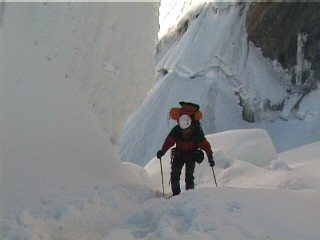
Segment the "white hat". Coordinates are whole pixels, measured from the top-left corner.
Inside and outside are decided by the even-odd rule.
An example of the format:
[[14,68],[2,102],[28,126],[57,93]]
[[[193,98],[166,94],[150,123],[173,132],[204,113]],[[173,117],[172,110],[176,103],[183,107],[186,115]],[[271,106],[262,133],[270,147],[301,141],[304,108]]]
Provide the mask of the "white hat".
[[179,125],[181,129],[186,129],[190,127],[191,125],[192,120],[191,120],[190,116],[186,115],[181,115],[178,121]]

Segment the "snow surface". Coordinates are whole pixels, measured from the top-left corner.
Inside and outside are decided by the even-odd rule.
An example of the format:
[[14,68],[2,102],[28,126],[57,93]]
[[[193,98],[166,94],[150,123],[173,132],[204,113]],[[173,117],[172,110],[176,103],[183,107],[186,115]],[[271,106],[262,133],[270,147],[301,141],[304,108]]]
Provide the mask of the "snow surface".
[[[121,163],[117,148],[113,143],[122,120],[117,117],[128,114],[138,102],[129,98],[131,88],[136,87],[141,95],[152,79],[153,74],[152,63],[154,36],[157,32],[158,9],[156,5],[108,5],[92,4],[10,3],[1,6],[1,22],[0,27],[1,74],[0,205],[0,240],[82,240],[115,239],[267,239],[314,240],[319,239],[320,209],[320,141],[280,153],[276,150],[298,142],[310,141],[310,136],[318,137],[319,122],[315,121],[319,115],[318,91],[312,92],[302,103],[300,110],[304,118],[262,123],[268,132],[260,128],[228,130],[206,136],[213,147],[216,164],[214,170],[218,186],[214,184],[213,173],[206,160],[195,168],[196,190],[184,191],[179,196],[163,199],[159,160],[151,157],[146,166],[142,167],[133,163]],[[141,121],[144,131],[168,123],[166,119],[157,122],[152,110],[159,107],[161,116],[166,116],[168,106],[187,96],[187,92],[209,88],[219,94],[212,99],[204,94],[194,98],[201,106],[205,106],[208,99],[217,102],[214,107],[223,117],[209,118],[210,111],[204,109],[206,118],[221,126],[244,124],[239,116],[240,107],[233,104],[232,97],[227,91],[223,92],[230,84],[220,80],[212,86],[210,74],[201,78],[205,84],[186,78],[186,68],[192,75],[196,71],[189,66],[158,80],[145,102],[142,106],[149,113],[143,116],[155,124]],[[162,159],[165,192],[169,193],[170,160],[168,154]],[[170,86],[173,92],[180,86],[186,87],[168,101],[162,95],[167,94]],[[133,79],[121,79],[137,74],[136,68],[147,77],[133,83]],[[220,21],[218,16],[213,17],[221,24],[230,24],[235,16],[225,16]],[[162,135],[149,139],[151,145],[167,134],[170,128],[165,127]],[[277,141],[277,149],[269,131],[275,136],[285,135],[286,141]],[[248,64],[260,74],[263,67],[254,65],[257,60],[253,58]],[[219,61],[219,68],[226,72],[235,67]],[[118,116],[109,120],[104,113],[116,112],[121,109]],[[137,55],[142,66],[130,67]],[[142,128],[136,128],[141,132],[134,132],[137,141],[143,136]],[[107,29],[114,32],[112,42],[108,41]],[[262,81],[257,81],[257,90],[266,87]],[[119,42],[121,51],[116,51],[112,46]],[[98,96],[104,92],[104,97],[92,100],[92,94]],[[204,122],[203,126],[210,130],[210,122]],[[105,68],[116,75],[105,75]],[[118,61],[110,61],[106,56],[112,56]],[[130,102],[122,110],[123,102]],[[114,83],[120,91],[113,90]],[[192,54],[186,60],[192,62]],[[107,97],[109,103],[102,105]],[[147,35],[142,40],[141,32]],[[102,119],[108,119],[104,126]],[[217,74],[224,80],[223,74]],[[186,80],[190,83],[181,85]]]

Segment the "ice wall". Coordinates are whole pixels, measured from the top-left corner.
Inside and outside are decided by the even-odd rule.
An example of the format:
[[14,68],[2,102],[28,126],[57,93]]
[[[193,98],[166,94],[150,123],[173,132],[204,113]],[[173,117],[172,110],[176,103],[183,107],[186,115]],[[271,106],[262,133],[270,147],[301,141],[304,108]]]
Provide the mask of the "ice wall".
[[250,127],[243,119],[242,108],[239,103],[239,95],[257,112],[261,112],[267,99],[270,104],[281,103],[286,93],[279,79],[280,74],[274,70],[272,66],[253,45],[248,42],[245,26],[246,13],[249,5],[245,3],[228,2],[204,3],[196,6],[190,5],[190,11],[186,10],[179,16],[179,20],[170,30],[160,43],[159,49],[156,55],[158,76],[156,84],[140,108],[136,115],[130,119],[130,124],[126,125],[123,133],[121,153],[121,158],[143,165],[147,164],[162,146],[164,139],[176,122],[166,118],[171,107],[178,107],[180,101],[189,101],[199,104],[204,115],[202,122],[203,131],[207,134]]
[[72,201],[78,193],[102,186],[135,181],[120,161],[115,148],[112,143],[126,118],[141,102],[155,78],[154,55],[158,29],[158,3],[6,3],[1,15],[1,105],[1,143],[0,176],[1,216],[13,217],[17,213],[27,209],[37,211],[40,202],[45,203],[59,197],[59,201]]

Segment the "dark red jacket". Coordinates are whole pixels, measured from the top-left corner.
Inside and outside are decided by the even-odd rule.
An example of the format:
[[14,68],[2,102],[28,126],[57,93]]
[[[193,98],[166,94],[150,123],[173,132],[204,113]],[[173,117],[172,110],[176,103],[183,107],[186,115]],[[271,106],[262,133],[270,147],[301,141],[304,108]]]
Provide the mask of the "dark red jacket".
[[190,153],[200,148],[201,149],[205,151],[207,156],[210,157],[212,156],[212,152],[210,143],[207,141],[205,137],[202,129],[201,126],[195,126],[194,123],[191,127],[190,132],[186,133],[177,125],[173,128],[165,140],[165,141],[162,147],[162,151],[165,153],[167,150],[176,144],[176,150],[181,151],[186,153],[190,152]]

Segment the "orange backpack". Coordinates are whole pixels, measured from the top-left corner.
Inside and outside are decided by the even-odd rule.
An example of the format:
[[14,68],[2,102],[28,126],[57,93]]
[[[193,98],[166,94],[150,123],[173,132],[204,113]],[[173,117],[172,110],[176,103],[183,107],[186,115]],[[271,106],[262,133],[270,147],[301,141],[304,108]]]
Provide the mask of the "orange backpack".
[[202,112],[198,109],[200,109],[200,106],[196,104],[189,102],[180,102],[178,103],[182,106],[180,108],[178,107],[171,108],[170,113],[169,111],[170,118],[174,120],[178,120],[179,119],[181,115],[186,115],[190,116],[193,120],[198,121],[202,119]]

